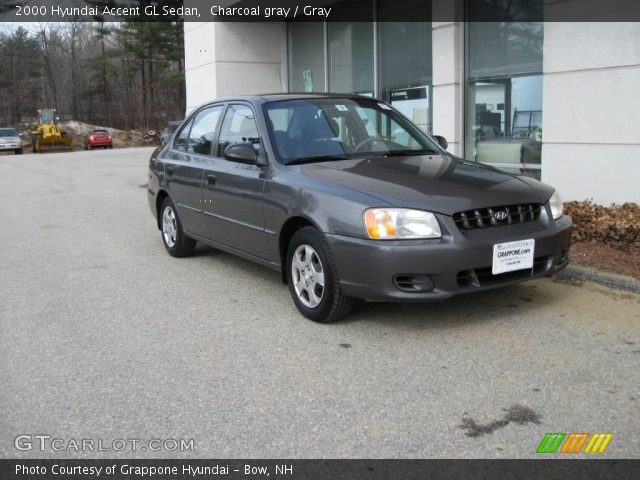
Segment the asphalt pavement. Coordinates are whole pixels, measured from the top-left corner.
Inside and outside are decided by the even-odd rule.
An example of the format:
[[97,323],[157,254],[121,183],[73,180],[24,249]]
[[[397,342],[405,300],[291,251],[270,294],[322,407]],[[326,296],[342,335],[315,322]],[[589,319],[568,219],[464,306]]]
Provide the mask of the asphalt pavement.
[[[166,253],[146,202],[147,163],[151,148],[47,154],[0,155],[0,457],[11,458],[209,458],[532,458],[546,432],[604,432],[614,434],[605,452],[595,457],[636,459],[640,453],[640,295],[568,279],[546,279],[433,304],[361,304],[345,321],[328,325],[316,324],[299,316],[278,273],[201,245],[193,258],[175,259]],[[191,450],[132,448],[118,451],[116,439],[135,440],[193,440]],[[112,450],[100,451],[72,447],[83,440],[100,440]],[[51,436],[43,451],[34,435]]]

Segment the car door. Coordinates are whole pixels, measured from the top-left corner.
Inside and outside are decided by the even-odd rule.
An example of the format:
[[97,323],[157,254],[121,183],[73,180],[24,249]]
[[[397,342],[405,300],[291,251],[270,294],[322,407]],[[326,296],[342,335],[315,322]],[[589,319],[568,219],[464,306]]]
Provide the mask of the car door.
[[233,103],[228,105],[224,118],[219,129],[218,140],[214,148],[214,157],[208,161],[204,171],[205,176],[203,194],[204,212],[209,230],[209,236],[214,241],[263,259],[267,256],[263,201],[265,167],[226,160],[224,156],[224,149],[231,144],[242,143],[250,143],[263,156],[254,110],[247,104]]
[[211,158],[213,142],[219,119],[224,108],[223,104],[204,107],[194,114],[176,136],[165,165],[165,176],[170,194],[178,210],[178,214],[184,229],[187,233],[208,238],[208,228],[203,217],[203,199],[202,194],[204,165],[206,160]]

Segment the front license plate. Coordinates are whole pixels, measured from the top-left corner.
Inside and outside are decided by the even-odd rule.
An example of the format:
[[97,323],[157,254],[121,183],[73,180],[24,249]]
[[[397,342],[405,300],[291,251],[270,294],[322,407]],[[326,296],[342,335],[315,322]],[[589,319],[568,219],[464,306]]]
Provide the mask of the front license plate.
[[529,239],[514,242],[495,244],[493,248],[493,255],[492,272],[494,275],[522,269],[529,269],[533,267],[535,239]]

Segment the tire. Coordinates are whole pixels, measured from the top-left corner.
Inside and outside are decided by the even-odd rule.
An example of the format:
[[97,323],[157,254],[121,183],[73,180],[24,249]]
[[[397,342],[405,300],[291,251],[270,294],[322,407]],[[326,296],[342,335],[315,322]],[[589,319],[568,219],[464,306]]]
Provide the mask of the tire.
[[171,256],[179,258],[189,256],[193,254],[195,249],[196,244],[195,240],[185,235],[175,207],[171,200],[168,196],[163,202],[160,211],[160,215],[161,237],[166,250]]
[[344,318],[349,312],[353,304],[353,300],[342,293],[337,268],[326,239],[315,227],[304,227],[296,232],[289,243],[285,265],[290,293],[294,303],[302,315],[313,321],[321,323],[330,323]]
[[88,146],[86,144],[84,147],[85,150],[88,150]]
[[23,148],[21,148],[16,150],[15,149],[15,154],[18,155],[24,154],[23,153]]

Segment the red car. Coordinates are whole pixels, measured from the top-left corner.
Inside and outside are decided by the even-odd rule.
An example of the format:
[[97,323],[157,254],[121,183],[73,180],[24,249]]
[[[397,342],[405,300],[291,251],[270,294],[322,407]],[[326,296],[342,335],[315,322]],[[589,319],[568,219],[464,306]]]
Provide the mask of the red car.
[[112,138],[108,131],[103,129],[97,129],[90,132],[85,138],[84,144],[85,150],[89,150],[100,147],[103,148],[113,148]]

